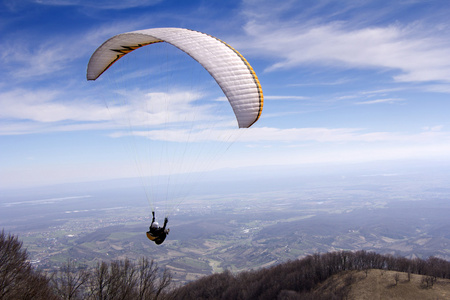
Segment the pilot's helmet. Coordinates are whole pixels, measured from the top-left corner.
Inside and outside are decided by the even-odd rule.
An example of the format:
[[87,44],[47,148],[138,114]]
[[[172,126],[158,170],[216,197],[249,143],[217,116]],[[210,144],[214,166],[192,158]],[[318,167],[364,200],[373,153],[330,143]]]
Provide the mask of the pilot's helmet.
[[158,222],[153,222],[151,226],[153,228],[158,228],[159,226]]

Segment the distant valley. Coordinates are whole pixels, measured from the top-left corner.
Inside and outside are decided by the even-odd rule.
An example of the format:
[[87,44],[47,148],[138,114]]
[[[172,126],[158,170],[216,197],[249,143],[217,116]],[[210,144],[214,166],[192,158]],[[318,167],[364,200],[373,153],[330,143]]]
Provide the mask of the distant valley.
[[[300,178],[301,185],[289,189],[271,189],[266,185],[258,191],[256,186],[249,191],[206,193],[198,193],[184,200],[169,217],[170,234],[164,245],[156,246],[147,239],[145,234],[150,222],[150,210],[138,195],[139,188],[125,186],[113,189],[72,191],[68,195],[44,194],[30,198],[10,197],[1,203],[0,224],[5,230],[18,235],[28,249],[34,264],[44,269],[51,269],[70,259],[82,264],[93,265],[102,260],[125,259],[137,260],[144,256],[171,270],[177,282],[187,282],[209,274],[226,270],[237,271],[256,269],[303,257],[309,254],[341,250],[365,250],[414,258],[436,256],[450,261],[450,200],[450,189],[445,180],[445,176],[432,178],[433,184],[427,181],[412,181],[410,176],[379,175],[367,176],[332,176],[329,181],[320,181],[318,177],[307,180]],[[162,218],[162,202],[157,209],[157,217]]]

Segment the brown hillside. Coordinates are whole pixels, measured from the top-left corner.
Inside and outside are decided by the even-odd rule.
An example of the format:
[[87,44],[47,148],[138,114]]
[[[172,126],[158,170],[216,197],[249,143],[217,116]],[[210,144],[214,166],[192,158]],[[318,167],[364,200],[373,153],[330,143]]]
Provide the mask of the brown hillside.
[[[371,269],[366,272],[364,271],[346,271],[331,277],[321,284],[314,292],[315,295],[323,297],[334,295],[340,295],[349,300],[358,299],[410,299],[450,299],[450,279],[436,278],[432,286],[430,280],[427,287],[426,277],[425,275],[410,274],[410,281],[408,281],[408,274],[403,272],[381,270],[379,269]],[[396,276],[398,276],[398,280],[396,284]]]

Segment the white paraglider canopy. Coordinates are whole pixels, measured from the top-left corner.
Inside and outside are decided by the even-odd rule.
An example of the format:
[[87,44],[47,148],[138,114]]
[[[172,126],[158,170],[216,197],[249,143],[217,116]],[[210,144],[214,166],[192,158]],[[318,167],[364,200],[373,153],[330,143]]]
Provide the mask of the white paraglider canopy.
[[101,45],[93,54],[88,64],[87,75],[87,80],[95,80],[115,62],[128,53],[143,46],[161,42],[166,42],[185,52],[201,64],[211,75],[220,86],[232,107],[240,128],[248,128],[257,121],[261,114],[263,106],[263,93],[258,78],[250,65],[242,55],[226,43],[212,36],[193,30],[178,28],[153,28],[125,33],[114,36]]

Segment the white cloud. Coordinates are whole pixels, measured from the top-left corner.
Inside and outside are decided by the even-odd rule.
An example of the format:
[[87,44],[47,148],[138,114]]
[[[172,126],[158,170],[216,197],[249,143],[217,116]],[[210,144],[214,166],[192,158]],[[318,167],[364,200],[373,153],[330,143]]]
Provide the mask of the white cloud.
[[346,84],[351,82],[352,80],[348,78],[340,78],[332,81],[316,82],[305,82],[292,84],[288,84],[288,86],[295,87],[314,86],[332,86]]
[[260,143],[259,147],[269,145],[266,143],[276,143],[277,146],[286,147],[298,146],[301,143],[353,143],[357,142],[366,143],[409,143],[413,144],[430,143],[448,143],[450,140],[450,132],[443,131],[441,126],[426,127],[422,131],[414,133],[390,132],[371,132],[358,128],[295,128],[283,129],[267,127],[258,127],[246,129],[238,129],[228,126],[231,124],[224,124],[224,126],[216,128],[206,128],[208,129],[194,127],[192,130],[176,129],[137,131],[125,131],[112,134],[113,137],[118,137],[132,135],[145,137],[153,140],[187,142],[212,141],[224,141],[232,136],[240,142],[256,145],[255,143]]
[[313,141],[322,143],[327,142],[339,143],[348,142],[406,142],[413,143],[436,142],[450,141],[450,132],[442,131],[442,127],[435,126],[430,128],[425,128],[423,132],[413,133],[389,132],[368,132],[359,128],[297,128],[283,129],[263,127],[264,128],[249,128],[242,136],[242,140],[248,142],[281,142],[286,143],[309,142]]
[[442,125],[437,125],[433,126],[428,126],[423,128],[424,131],[428,131],[432,132],[443,131],[441,130],[445,127]]
[[255,55],[263,53],[277,62],[268,67],[266,71],[272,71],[293,68],[307,64],[316,64],[346,68],[372,68],[397,71],[393,78],[397,81],[407,82],[450,81],[450,61],[446,58],[450,57],[450,43],[443,31],[431,26],[426,28],[424,24],[419,23],[403,25],[399,23],[394,23],[386,25],[369,25],[350,20],[340,21],[331,21],[326,18],[322,21],[314,20],[303,21],[300,15],[299,20],[294,21],[290,18],[283,19],[282,14],[276,13],[267,18],[271,22],[263,22],[264,18],[249,13],[249,20],[244,28],[246,33],[245,42],[238,46],[253,51]]
[[[46,39],[38,41],[34,39],[22,40],[24,39],[16,39],[8,40],[8,44],[5,48],[1,61],[4,67],[3,72],[8,71],[7,78],[36,79],[43,75],[51,75],[56,76],[56,72],[66,69],[70,63],[86,54],[86,47],[81,47],[81,42],[76,39],[69,41],[65,38],[55,40],[51,39]],[[59,73],[57,78],[61,77],[61,73]]]
[[67,66],[67,63],[79,57],[79,51],[75,51],[75,49],[66,47],[64,45],[48,42],[32,46],[31,44],[29,48],[19,47],[14,47],[16,46],[9,47],[10,51],[7,59],[4,59],[6,63],[14,65],[10,73],[12,76],[21,78],[26,77],[35,77],[56,72],[63,69]]
[[376,99],[365,101],[356,102],[355,104],[360,105],[366,105],[383,103],[387,103],[391,104],[405,101],[404,99],[398,98],[382,98],[380,99]]
[[264,99],[271,100],[303,100],[308,99],[308,97],[292,95],[286,95],[282,96],[281,94],[280,96],[274,95],[267,95],[269,96],[264,96]]
[[117,34],[138,28],[143,21],[124,21],[97,27],[81,34],[73,34],[66,36],[54,36],[48,37],[44,34],[41,36],[27,36],[27,34],[22,34],[20,38],[13,34],[9,34],[0,57],[0,61],[3,66],[3,72],[7,72],[6,78],[15,78],[25,80],[30,80],[42,79],[41,76],[46,75],[50,76],[55,80],[62,78],[73,72],[70,68],[73,67],[72,63],[82,58],[88,59],[95,49],[105,40],[116,34]]
[[442,84],[431,84],[424,87],[424,91],[425,90],[429,92],[446,93],[450,93],[450,84],[445,84],[446,83]]
[[49,6],[79,6],[92,8],[99,9],[122,9],[138,7],[145,7],[154,5],[159,3],[164,0],[119,0],[121,1],[103,0],[92,1],[86,0],[32,0],[29,2],[33,2],[37,4]]
[[[91,99],[65,99],[63,94],[55,91],[37,90],[32,92],[20,89],[9,91],[0,94],[0,119],[2,123],[1,135],[59,131],[92,130],[117,129],[121,128],[127,130],[110,134],[114,137],[129,135],[143,136],[149,139],[171,141],[220,141],[234,134],[230,128],[236,128],[236,121],[232,118],[224,118],[217,114],[214,107],[210,102],[199,106],[198,101],[204,95],[184,91],[180,91],[170,94],[157,92],[145,93],[137,89],[121,95],[125,97],[121,103],[110,101],[107,108],[103,102],[96,102]],[[387,132],[372,132],[359,128],[290,128],[284,129],[268,127],[256,127],[245,130],[235,130],[241,137],[241,142],[256,143],[270,143],[275,142],[289,144],[309,142],[332,143],[355,142],[395,142],[416,143],[449,141],[450,133],[443,130],[443,126],[430,126],[417,133]],[[367,102],[375,103],[393,101],[392,99],[378,99]],[[228,103],[218,103],[224,105]]]
[[104,121],[110,118],[107,107],[90,103],[86,101],[81,102],[74,99],[71,101],[62,101],[62,92],[44,90],[28,91],[21,89],[18,89],[0,94],[0,105],[2,109],[0,112],[0,118],[5,119],[27,120],[44,123],[48,123],[64,121]]
[[[176,133],[178,129],[174,129],[175,125],[183,126],[187,124],[199,128],[211,126],[211,122],[215,122],[215,128],[227,126],[236,121],[231,118],[224,118],[219,114],[223,105],[228,106],[228,103],[218,103],[219,107],[213,105],[214,101],[207,103],[197,103],[205,95],[188,91],[179,91],[171,93],[154,92],[146,93],[138,89],[125,91],[116,91],[115,95],[103,96],[114,100],[96,101],[92,99],[83,99],[69,98],[72,94],[70,90],[61,91],[51,90],[41,90],[29,91],[22,89],[15,89],[7,92],[0,93],[0,120],[2,124],[1,135],[32,133],[58,131],[95,130],[123,128],[142,132],[141,128],[157,128],[162,125],[166,128],[174,130],[174,133],[160,133],[168,136],[183,136]],[[118,94],[121,98],[117,101]],[[153,133],[158,136],[157,131]]]

